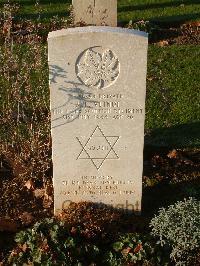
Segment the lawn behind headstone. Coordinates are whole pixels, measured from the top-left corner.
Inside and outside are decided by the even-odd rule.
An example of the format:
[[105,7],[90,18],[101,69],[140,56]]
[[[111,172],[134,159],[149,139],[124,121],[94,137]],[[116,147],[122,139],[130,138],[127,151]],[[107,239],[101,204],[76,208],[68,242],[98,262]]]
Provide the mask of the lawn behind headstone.
[[[142,1],[138,0],[134,1],[124,0],[118,0],[118,21],[120,21],[124,24],[128,23],[131,19],[133,21],[145,20],[145,21],[149,20],[155,22],[159,24],[169,24],[171,25],[178,24],[189,21],[194,21],[199,20],[200,16],[200,5],[198,0],[190,0],[192,1],[184,0],[158,0],[160,1],[152,0],[151,1],[145,0]],[[39,1],[29,0],[15,0],[11,3],[17,3],[20,7],[19,12],[17,16],[18,20],[20,18],[24,19],[33,20],[41,19],[43,21],[49,22],[50,19],[55,16],[67,18],[69,15],[68,7],[69,8],[72,0],[58,0],[60,1],[52,0],[43,0]],[[8,2],[5,0],[0,0],[0,8]]]
[[147,136],[147,140],[151,141],[156,145],[167,145],[176,147],[199,146],[200,142],[199,134],[198,133],[200,128],[199,121],[200,117],[199,102],[200,96],[199,87],[200,77],[199,62],[200,50],[198,46],[186,45],[182,46],[172,45],[173,46],[164,47],[150,46],[149,51],[148,66],[147,87],[146,126],[146,130],[151,129],[152,131],[152,138]]

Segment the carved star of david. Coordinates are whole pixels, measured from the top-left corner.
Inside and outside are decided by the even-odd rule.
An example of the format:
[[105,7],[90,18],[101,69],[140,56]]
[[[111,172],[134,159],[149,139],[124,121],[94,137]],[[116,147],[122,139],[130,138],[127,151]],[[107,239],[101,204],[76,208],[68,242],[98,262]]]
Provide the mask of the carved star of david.
[[82,148],[81,152],[80,153],[77,158],[77,160],[91,160],[91,161],[97,170],[99,170],[105,161],[106,160],[114,160],[119,159],[119,157],[114,149],[114,147],[118,141],[120,137],[118,136],[106,136],[103,132],[99,126],[97,126],[90,136],[86,141],[77,137],[76,137],[78,141]]

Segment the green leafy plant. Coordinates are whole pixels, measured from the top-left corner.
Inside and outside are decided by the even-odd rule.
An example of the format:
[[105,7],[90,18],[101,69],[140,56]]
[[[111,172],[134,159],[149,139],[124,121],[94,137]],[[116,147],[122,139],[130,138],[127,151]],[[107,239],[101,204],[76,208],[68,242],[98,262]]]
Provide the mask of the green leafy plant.
[[151,236],[142,234],[134,233],[128,233],[124,234],[121,234],[116,242],[113,243],[111,249],[106,253],[105,260],[105,265],[115,266],[116,265],[168,265],[169,259],[169,254],[167,250],[159,247]]
[[54,218],[49,218],[39,222],[35,223],[33,227],[17,233],[15,238],[16,244],[8,259],[8,265],[43,265],[41,266],[61,265],[71,266],[78,265],[106,265],[110,266],[131,265],[158,265],[168,265],[164,263],[162,249],[158,249],[158,246],[149,237],[135,233],[131,233],[121,234],[115,237],[115,243],[112,238],[109,242],[104,239],[98,242],[86,237],[82,233],[81,228],[77,227],[73,227],[66,221],[61,221]]
[[54,219],[45,219],[44,221],[36,223],[33,228],[22,231],[17,234],[15,239],[17,246],[13,250],[10,255],[9,259],[9,263],[13,263],[17,265],[23,265],[24,263],[34,265],[82,265],[83,261],[89,264],[93,262],[93,258],[98,256],[99,251],[98,247],[94,245],[84,241],[85,240],[79,236],[78,231],[72,228],[68,228],[61,222]]
[[184,201],[180,201],[173,205],[170,205],[167,209],[163,208],[159,210],[159,214],[152,219],[150,225],[152,229],[152,235],[158,239],[158,244],[162,246],[162,247],[166,246],[170,247],[171,251],[170,257],[174,261],[176,265],[188,265],[199,248],[200,246],[200,202],[193,198],[186,199]]
[[145,250],[143,247],[143,245],[139,234],[127,234],[125,235],[120,237],[119,241],[114,243],[113,245],[113,249],[117,252],[120,252],[125,260],[133,262],[139,261],[143,260],[142,259],[146,254]]

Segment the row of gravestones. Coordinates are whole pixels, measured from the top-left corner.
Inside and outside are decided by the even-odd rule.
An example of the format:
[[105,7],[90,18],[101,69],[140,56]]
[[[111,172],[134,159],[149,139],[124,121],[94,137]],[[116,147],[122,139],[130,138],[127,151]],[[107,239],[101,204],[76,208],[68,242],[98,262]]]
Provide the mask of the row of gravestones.
[[75,23],[82,22],[91,25],[105,25],[72,28],[51,32],[48,37],[51,111],[54,199],[55,215],[68,206],[70,202],[89,201],[107,204],[115,208],[120,208],[137,212],[141,211],[142,183],[145,104],[147,52],[148,40],[146,33],[132,30],[112,27],[117,25],[117,0],[73,0]]

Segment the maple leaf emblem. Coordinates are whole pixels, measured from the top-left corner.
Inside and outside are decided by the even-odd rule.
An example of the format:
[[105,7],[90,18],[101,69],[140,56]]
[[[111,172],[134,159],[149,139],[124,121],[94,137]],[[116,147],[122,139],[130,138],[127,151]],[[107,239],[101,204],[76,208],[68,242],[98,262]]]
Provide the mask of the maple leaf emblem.
[[117,78],[119,74],[120,70],[120,64],[118,59],[114,53],[110,50],[109,49],[105,50],[102,54],[93,50],[94,49],[90,48],[84,53],[77,64],[77,75],[81,82],[85,84],[86,86],[100,89],[105,88],[111,85]]

